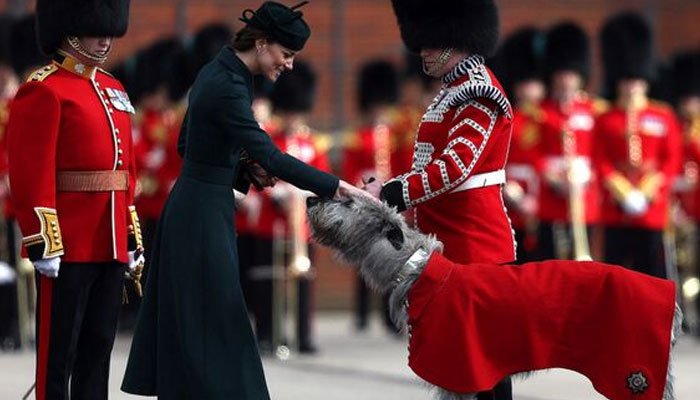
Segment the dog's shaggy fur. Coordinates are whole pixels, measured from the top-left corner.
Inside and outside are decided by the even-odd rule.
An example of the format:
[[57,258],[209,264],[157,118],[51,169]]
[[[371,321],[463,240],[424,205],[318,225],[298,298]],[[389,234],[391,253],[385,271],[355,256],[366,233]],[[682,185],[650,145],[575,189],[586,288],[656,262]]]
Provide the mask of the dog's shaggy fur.
[[[390,311],[392,319],[399,328],[405,329],[407,324],[406,300],[411,287],[423,270],[426,260],[416,268],[406,270],[405,265],[411,256],[419,249],[424,249],[429,254],[435,251],[442,252],[442,245],[435,237],[422,234],[408,227],[403,218],[393,209],[360,197],[353,197],[342,200],[323,200],[316,198],[307,199],[308,215],[313,235],[317,242],[335,250],[338,257],[349,264],[357,266],[363,279],[375,290],[383,293],[390,292]],[[435,398],[442,400],[470,400],[475,398],[475,394],[461,394],[434,387]],[[680,310],[676,305],[672,334],[672,344],[680,333],[682,317]],[[663,400],[673,400],[673,381],[669,364],[667,381]],[[525,378],[532,373],[517,374],[517,378]]]

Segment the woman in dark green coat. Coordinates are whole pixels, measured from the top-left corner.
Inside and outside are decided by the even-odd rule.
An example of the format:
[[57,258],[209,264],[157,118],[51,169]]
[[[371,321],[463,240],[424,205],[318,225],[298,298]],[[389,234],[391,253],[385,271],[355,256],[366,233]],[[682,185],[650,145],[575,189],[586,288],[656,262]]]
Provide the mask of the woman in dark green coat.
[[310,32],[299,10],[268,1],[256,11],[245,10],[242,20],[248,24],[236,36],[232,46],[225,46],[216,58],[201,70],[190,92],[188,109],[180,135],[179,149],[185,160],[182,172],[168,199],[159,222],[149,267],[145,295],[141,307],[122,388],[125,392],[158,397],[162,399],[253,400],[269,399],[261,362],[240,287],[234,224],[233,182],[244,183],[246,178],[274,185],[274,176],[323,197],[365,193],[350,185],[280,152],[254,119],[251,107],[253,74],[263,74],[274,81],[284,69],[291,69],[296,52],[301,50]]

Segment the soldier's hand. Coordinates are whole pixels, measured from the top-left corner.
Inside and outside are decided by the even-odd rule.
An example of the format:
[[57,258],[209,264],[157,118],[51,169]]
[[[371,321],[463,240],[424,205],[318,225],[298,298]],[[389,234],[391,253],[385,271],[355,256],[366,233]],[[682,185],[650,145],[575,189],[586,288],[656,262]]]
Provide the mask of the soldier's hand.
[[632,190],[627,195],[624,200],[622,205],[625,212],[630,215],[634,216],[638,216],[644,214],[648,209],[649,204],[646,198],[642,192],[638,190]]
[[41,259],[33,262],[35,268],[43,275],[50,278],[57,278],[60,266],[60,257],[52,257],[54,258]]
[[367,178],[367,180],[363,179],[363,184],[362,189],[364,190],[374,197],[379,199],[382,187],[382,183],[374,177]]
[[134,271],[140,266],[142,267],[145,263],[145,259],[144,252],[142,248],[137,249],[132,251],[129,251],[128,256],[128,266],[130,271]]

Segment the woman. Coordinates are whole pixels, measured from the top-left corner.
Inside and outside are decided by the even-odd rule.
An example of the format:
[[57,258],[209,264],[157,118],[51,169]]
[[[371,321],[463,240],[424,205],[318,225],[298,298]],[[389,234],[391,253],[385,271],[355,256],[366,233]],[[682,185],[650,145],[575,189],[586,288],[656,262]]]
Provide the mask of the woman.
[[[268,1],[256,11],[246,10],[241,19],[248,25],[238,33],[232,45],[223,48],[217,58],[203,68],[191,90],[188,109],[180,136],[180,151],[184,158],[183,170],[169,197],[157,228],[147,284],[122,388],[126,392],[168,399],[269,399],[261,363],[240,287],[236,243],[233,224],[234,200],[231,191],[234,180],[237,188],[246,190],[245,177],[264,185],[273,185],[276,177],[323,197],[364,193],[350,185],[280,152],[254,119],[251,107],[253,74],[261,74],[274,81],[284,70],[291,69],[295,55],[303,46],[311,31],[298,10]],[[248,157],[260,165],[244,161]]]

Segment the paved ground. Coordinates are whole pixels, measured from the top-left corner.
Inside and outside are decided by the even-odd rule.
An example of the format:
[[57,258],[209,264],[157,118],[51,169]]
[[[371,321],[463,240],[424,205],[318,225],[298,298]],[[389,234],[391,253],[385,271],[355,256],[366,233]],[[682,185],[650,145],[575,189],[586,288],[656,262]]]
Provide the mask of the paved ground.
[[[323,314],[319,317],[318,330],[319,354],[314,356],[293,356],[285,362],[272,357],[264,360],[267,378],[272,398],[276,400],[395,400],[430,399],[429,392],[413,375],[406,365],[407,353],[405,340],[388,336],[380,327],[379,321],[374,321],[369,332],[358,334],[353,331],[350,316],[346,314]],[[594,392],[589,382],[581,375],[561,370],[553,370],[540,373],[526,381],[515,383],[515,398],[519,400],[596,400],[604,398]],[[700,341],[685,336],[677,346],[674,353],[677,379],[677,400],[698,400],[700,396]],[[20,399],[33,380],[34,355],[33,351],[9,354],[0,354],[0,399],[8,400]],[[129,336],[119,336],[112,359],[111,400],[135,400],[141,398],[120,393],[118,389],[124,369],[130,340]]]

